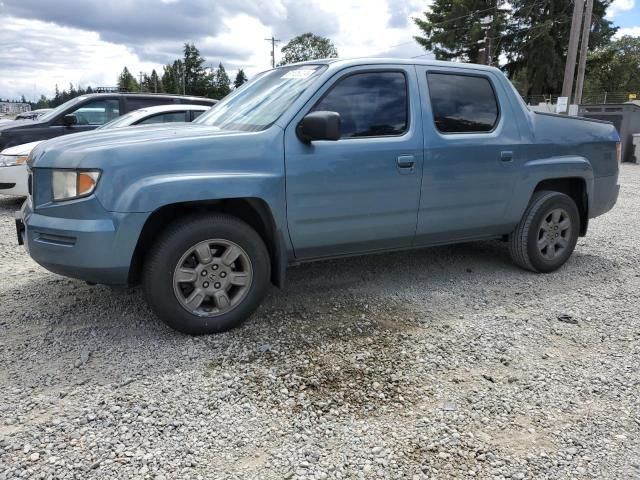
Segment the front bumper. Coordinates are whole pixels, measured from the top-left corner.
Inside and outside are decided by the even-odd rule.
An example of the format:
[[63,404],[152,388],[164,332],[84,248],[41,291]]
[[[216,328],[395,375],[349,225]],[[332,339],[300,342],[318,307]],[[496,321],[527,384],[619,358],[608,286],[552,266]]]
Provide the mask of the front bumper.
[[144,213],[114,213],[104,211],[103,218],[93,219],[63,218],[34,212],[30,197],[16,215],[16,225],[19,241],[23,242],[30,256],[39,264],[48,270],[61,275],[101,284],[124,285],[128,283],[129,271],[136,244],[148,215]]
[[28,196],[28,173],[26,164],[10,166],[7,166],[0,167],[0,194],[24,197]]

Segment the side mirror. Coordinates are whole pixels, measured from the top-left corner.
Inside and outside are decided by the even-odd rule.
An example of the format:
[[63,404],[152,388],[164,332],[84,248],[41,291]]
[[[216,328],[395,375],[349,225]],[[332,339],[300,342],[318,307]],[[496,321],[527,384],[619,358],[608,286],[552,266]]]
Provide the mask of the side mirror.
[[62,120],[64,126],[69,127],[70,127],[77,124],[78,122],[77,117],[73,114],[68,114],[64,116]]
[[341,136],[341,117],[339,113],[330,111],[316,111],[308,114],[301,120],[296,129],[296,133],[298,137],[302,142],[307,143],[318,140],[339,140]]

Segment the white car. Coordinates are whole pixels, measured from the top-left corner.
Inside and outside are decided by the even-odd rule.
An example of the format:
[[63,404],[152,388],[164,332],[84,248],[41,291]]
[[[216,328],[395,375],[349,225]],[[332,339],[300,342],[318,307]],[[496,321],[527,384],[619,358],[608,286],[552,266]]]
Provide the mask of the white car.
[[[211,107],[202,105],[180,104],[167,104],[139,109],[118,117],[95,130],[118,128],[139,125],[182,122],[190,122]],[[27,143],[8,148],[0,152],[0,194],[23,197],[28,195],[27,175],[26,163],[28,156],[35,146],[45,140]]]

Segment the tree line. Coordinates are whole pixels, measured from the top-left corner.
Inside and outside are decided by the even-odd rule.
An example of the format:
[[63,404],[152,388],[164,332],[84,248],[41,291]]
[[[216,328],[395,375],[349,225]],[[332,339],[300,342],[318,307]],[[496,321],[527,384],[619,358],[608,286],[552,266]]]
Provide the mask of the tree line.
[[[575,0],[434,0],[429,9],[413,20],[422,33],[414,39],[428,51],[434,52],[436,59],[491,64],[502,69],[524,97],[535,95],[560,93],[562,87],[573,9]],[[608,91],[621,91],[638,92],[640,88],[640,37],[613,38],[618,29],[604,17],[613,0],[594,0],[593,11],[590,26],[585,92]]]
[[[232,82],[221,61],[216,69],[206,67],[206,61],[193,43],[184,43],[182,57],[164,65],[161,75],[154,69],[149,73],[142,73],[138,78],[125,66],[117,79],[117,87],[120,91],[177,94],[181,94],[221,99],[234,89],[239,87],[249,80],[243,69],[238,70]],[[312,59],[338,57],[337,49],[330,39],[309,33],[305,33],[292,39],[281,49],[282,59],[279,66]],[[56,84],[55,95],[51,98],[42,95],[37,102],[31,102],[32,108],[53,108],[77,96],[97,92],[96,88],[89,86],[85,88],[70,84],[69,89],[60,91]]]
[[183,49],[183,57],[165,65],[160,76],[155,69],[149,74],[143,72],[138,80],[125,66],[118,78],[118,86],[121,91],[132,92],[142,92],[180,94],[192,95],[220,99],[227,95],[232,88],[237,88],[244,84],[248,79],[243,69],[239,69],[232,84],[231,80],[221,62],[216,69],[206,68],[206,62],[195,45],[186,43]]
[[[523,96],[558,94],[562,87],[572,13],[575,0],[434,0],[426,11],[419,17],[412,19],[421,32],[414,40],[426,50],[425,56],[432,54],[438,59],[490,64],[502,69]],[[605,92],[640,92],[640,37],[625,36],[621,38],[614,38],[618,28],[604,17],[613,0],[595,0],[590,25],[587,66],[584,95]],[[183,45],[183,57],[163,66],[161,74],[154,70],[137,78],[126,66],[118,76],[117,87],[123,91],[195,95],[219,99],[248,80],[244,70],[240,69],[232,82],[221,62],[216,69],[206,67],[206,61],[192,42]],[[279,65],[320,58],[338,57],[338,52],[331,39],[308,32],[291,39],[281,50],[282,57]],[[56,94],[50,100],[43,95],[33,108],[55,107],[76,96],[95,91],[91,86],[84,88],[71,86],[61,92],[56,85]]]

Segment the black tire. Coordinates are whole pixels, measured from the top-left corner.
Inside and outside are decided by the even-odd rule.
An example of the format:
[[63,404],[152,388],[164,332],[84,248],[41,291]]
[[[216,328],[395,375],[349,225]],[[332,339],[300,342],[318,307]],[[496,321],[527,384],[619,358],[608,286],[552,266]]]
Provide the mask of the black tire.
[[[509,249],[513,262],[522,268],[536,272],[545,273],[553,272],[562,266],[569,259],[575,248],[580,230],[580,217],[578,209],[573,199],[565,194],[552,191],[539,191],[534,194],[520,222],[516,228],[509,236]],[[557,251],[555,258],[549,258],[543,254],[538,246],[538,240],[543,240],[540,235],[544,236],[542,230],[543,224],[547,225],[546,221],[553,212],[559,210],[566,213],[570,222],[570,231],[566,231],[566,245]]]
[[[190,216],[172,224],[165,230],[153,245],[145,260],[142,276],[144,294],[152,310],[162,321],[174,329],[190,335],[200,335],[224,332],[240,325],[257,309],[266,293],[270,277],[270,260],[268,251],[261,237],[248,225],[235,217],[224,214],[203,214]],[[174,273],[185,252],[194,246],[209,239],[223,239],[240,246],[249,257],[252,270],[252,279],[242,300],[229,311],[213,316],[201,316],[188,311],[178,299],[178,295],[174,290]]]

